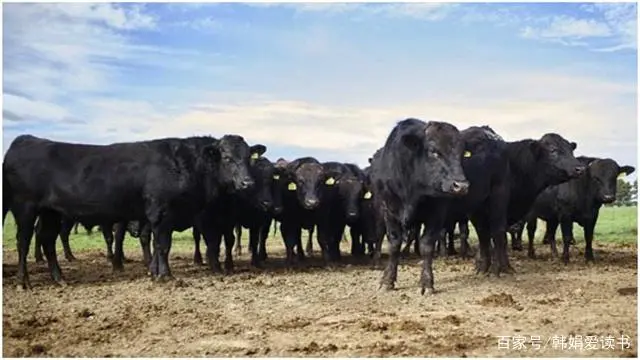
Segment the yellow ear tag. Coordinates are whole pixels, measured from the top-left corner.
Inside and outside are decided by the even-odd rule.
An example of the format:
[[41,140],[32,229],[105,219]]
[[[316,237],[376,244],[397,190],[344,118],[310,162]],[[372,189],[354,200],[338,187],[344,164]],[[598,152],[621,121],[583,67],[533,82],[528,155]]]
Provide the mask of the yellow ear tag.
[[463,157],[467,158],[471,157],[471,152],[469,151],[465,151],[463,155]]
[[280,178],[280,176],[276,174],[277,175],[273,175],[273,179],[275,180],[279,180]]
[[372,193],[369,191],[367,191],[364,195],[364,199],[370,199],[372,197]]
[[295,191],[297,188],[296,184],[292,182],[288,184],[288,190],[293,191]]
[[621,172],[618,176],[618,179],[621,179],[625,177],[626,175],[626,173],[625,172]]
[[254,153],[251,155],[251,159],[255,159],[254,160],[259,158],[260,155],[258,153]]
[[334,185],[335,183],[335,179],[332,177],[331,177],[327,179],[325,183],[327,185]]

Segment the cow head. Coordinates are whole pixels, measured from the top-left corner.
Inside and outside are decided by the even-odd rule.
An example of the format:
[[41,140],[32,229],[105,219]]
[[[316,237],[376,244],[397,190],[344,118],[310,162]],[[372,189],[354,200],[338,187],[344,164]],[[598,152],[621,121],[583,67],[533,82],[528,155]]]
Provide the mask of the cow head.
[[610,159],[589,158],[579,157],[582,162],[587,164],[587,173],[589,176],[590,188],[594,190],[597,200],[605,204],[613,203],[616,199],[617,187],[617,178],[632,174],[635,170],[635,168],[629,165],[620,167],[614,160]]
[[466,195],[470,184],[465,177],[461,163],[464,150],[464,143],[459,131],[456,127],[448,123],[431,121],[427,123],[414,119],[409,119],[401,122],[397,125],[406,124],[400,132],[400,140],[406,150],[402,156],[406,159],[400,161],[409,162],[409,166],[413,168],[409,173],[413,173],[422,187],[425,194],[435,196],[449,195],[456,196]]
[[345,215],[348,222],[350,223],[356,220],[360,214],[360,205],[364,192],[363,183],[356,176],[348,175],[341,178],[338,184],[338,189],[339,195],[343,202],[343,207],[345,211]]
[[586,166],[575,158],[573,152],[578,145],[574,142],[570,142],[558,134],[550,133],[545,135],[539,140],[531,142],[531,149],[538,164],[540,169],[543,171],[548,185],[556,185],[577,177],[584,173]]
[[267,212],[271,211],[274,205],[273,194],[273,187],[275,167],[268,159],[261,157],[255,158],[255,155],[254,158],[251,162],[251,175],[255,182],[255,186],[252,195],[252,201],[258,209]]
[[204,151],[217,160],[218,166],[218,174],[220,183],[228,187],[231,192],[248,190],[254,186],[255,182],[250,173],[250,165],[252,154],[262,155],[266,150],[265,145],[254,145],[250,147],[241,136],[235,135],[225,135],[213,144],[204,147]]
[[294,191],[299,202],[302,207],[308,210],[314,210],[319,206],[321,198],[321,188],[326,180],[322,165],[316,162],[305,162],[289,171],[288,177],[287,191]]
[[274,165],[274,169],[272,177],[272,181],[271,185],[272,193],[273,205],[272,210],[273,214],[277,216],[281,214],[283,210],[283,200],[284,192],[287,186],[288,177],[287,174],[287,166],[288,162],[282,158],[279,158]]

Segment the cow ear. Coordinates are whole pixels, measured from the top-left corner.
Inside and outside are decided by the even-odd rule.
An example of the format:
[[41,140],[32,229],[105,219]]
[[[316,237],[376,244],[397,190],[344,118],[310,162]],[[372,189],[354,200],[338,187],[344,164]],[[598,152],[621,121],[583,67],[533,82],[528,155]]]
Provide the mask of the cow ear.
[[575,151],[577,147],[577,143],[573,142],[570,143],[572,150],[573,150]]
[[372,163],[372,160],[374,160],[370,157],[369,159],[368,157],[368,162],[371,166]]
[[636,169],[632,166],[628,166],[628,165],[620,168],[618,173],[621,175],[626,176],[632,174],[635,170]]
[[252,158],[258,158],[263,155],[266,151],[267,149],[265,145],[259,144],[257,144],[250,147],[250,153]]
[[402,143],[408,148],[413,151],[419,151],[421,147],[422,143],[422,139],[417,136],[413,134],[407,134],[402,136]]
[[530,143],[530,149],[535,159],[539,159],[542,155],[543,151],[543,147],[540,143],[539,141],[534,140],[534,141]]
[[211,144],[204,147],[203,146],[202,152],[204,156],[206,156],[213,157],[216,161],[220,159],[221,155],[219,146],[216,142],[215,144]]

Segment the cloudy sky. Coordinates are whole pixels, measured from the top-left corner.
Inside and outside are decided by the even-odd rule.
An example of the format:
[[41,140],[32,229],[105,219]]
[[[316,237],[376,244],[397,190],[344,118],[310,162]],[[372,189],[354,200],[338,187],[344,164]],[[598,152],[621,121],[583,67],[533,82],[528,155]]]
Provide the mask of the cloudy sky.
[[547,132],[557,132],[578,144],[577,153],[615,158],[620,163],[636,165],[637,150],[636,91],[636,4],[267,4],[4,4],[3,151],[18,134],[28,133],[57,140],[98,144],[172,136],[242,134],[249,143],[266,143],[271,160],[311,155],[323,160],[351,161],[365,166],[368,157],[382,144],[396,121],[409,117],[450,121],[461,129],[474,125],[488,124],[508,140],[538,138]]

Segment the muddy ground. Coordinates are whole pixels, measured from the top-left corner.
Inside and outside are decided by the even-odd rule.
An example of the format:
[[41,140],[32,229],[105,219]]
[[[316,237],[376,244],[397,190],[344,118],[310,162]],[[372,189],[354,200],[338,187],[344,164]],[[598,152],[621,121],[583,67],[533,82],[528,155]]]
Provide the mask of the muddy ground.
[[[46,265],[28,264],[34,290],[28,292],[15,289],[16,252],[5,250],[3,257],[3,356],[73,356],[96,357],[135,356],[514,356],[637,356],[637,245],[596,245],[596,265],[585,265],[582,255],[583,242],[572,249],[572,263],[567,267],[551,259],[547,246],[537,245],[538,260],[528,260],[525,253],[510,253],[517,275],[500,278],[475,277],[471,260],[438,258],[435,262],[436,295],[420,297],[418,286],[420,260],[415,258],[402,260],[396,291],[377,292],[381,271],[345,258],[350,263],[330,270],[319,267],[319,261],[314,258],[306,268],[288,273],[282,267],[283,248],[270,247],[269,267],[263,271],[250,269],[244,253],[236,262],[236,272],[229,276],[210,276],[207,267],[192,266],[191,253],[172,253],[171,266],[178,280],[165,284],[153,284],[146,276],[139,250],[126,253],[134,261],[126,263],[124,273],[113,274],[102,251],[77,252],[78,262],[60,261],[69,287],[61,288],[51,284]],[[590,351],[585,342],[587,335],[616,337],[615,350],[603,349],[601,341]],[[524,336],[526,349],[499,349],[499,336]],[[553,336],[583,336],[583,347],[572,342],[579,350],[554,346]],[[631,348],[622,350],[618,342],[622,334],[631,337]],[[532,349],[531,336],[541,338],[540,349]]]

